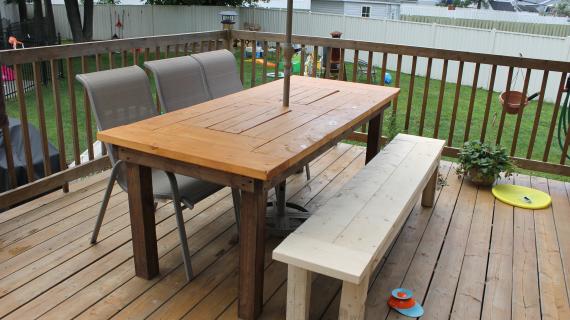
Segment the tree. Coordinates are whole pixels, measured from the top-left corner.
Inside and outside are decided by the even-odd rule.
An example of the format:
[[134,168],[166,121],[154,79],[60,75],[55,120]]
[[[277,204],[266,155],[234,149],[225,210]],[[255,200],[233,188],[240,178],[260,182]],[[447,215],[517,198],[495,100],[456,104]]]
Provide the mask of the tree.
[[44,0],[45,12],[46,32],[48,39],[49,43],[54,43],[56,39],[56,33],[54,17],[52,2],[51,0]]
[[217,6],[238,6],[246,4],[250,5],[259,1],[269,1],[267,0],[146,0],[146,4],[155,5],[194,5]]
[[562,0],[554,6],[554,14],[557,16],[570,16],[570,0]]
[[78,0],[64,0],[68,20],[72,34],[73,40],[75,42],[83,42],[92,40],[93,34],[93,16],[94,4],[93,0],[83,0],[84,16],[83,23],[82,25],[81,19]]

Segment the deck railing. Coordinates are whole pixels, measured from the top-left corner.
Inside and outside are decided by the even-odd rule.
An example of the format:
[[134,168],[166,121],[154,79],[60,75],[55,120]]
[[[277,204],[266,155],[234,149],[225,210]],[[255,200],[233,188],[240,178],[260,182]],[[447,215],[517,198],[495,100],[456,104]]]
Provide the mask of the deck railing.
[[[518,166],[525,169],[570,176],[570,166],[565,164],[570,140],[570,133],[562,138],[562,150],[558,149],[558,143],[554,138],[566,79],[570,69],[570,62],[545,60],[399,45],[307,36],[293,36],[293,43],[300,46],[300,75],[304,75],[306,57],[311,55],[312,65],[311,76],[320,76],[316,69],[321,55],[328,58],[323,63],[321,76],[330,77],[331,47],[340,49],[340,60],[347,62],[340,65],[338,80],[372,82],[374,56],[381,58],[378,85],[385,85],[385,72],[395,72],[393,86],[404,88],[399,97],[392,102],[392,118],[385,119],[384,128],[448,140],[444,155],[456,157],[460,146],[466,141],[472,139],[486,140],[506,147]],[[500,108],[498,101],[497,85],[496,81],[501,71],[506,73],[506,83],[503,91],[507,92],[514,88],[513,83],[516,74],[522,71],[522,93],[529,96],[529,84],[534,74],[539,74],[538,101],[530,104],[515,115],[510,115]],[[277,47],[275,62],[279,60],[279,44],[284,42],[284,34],[243,31],[232,31],[234,41],[260,43],[262,48]],[[240,72],[243,81],[249,81],[253,87],[259,82],[266,83],[267,58],[261,66],[251,62],[251,79],[244,79],[246,64],[241,53]],[[358,68],[353,68],[363,56],[367,58],[367,69],[364,77],[358,77]],[[407,83],[403,82],[403,63],[405,59],[411,60]],[[485,66],[488,72],[487,91],[481,88],[482,71]],[[366,132],[356,132],[350,138],[357,141],[366,142]],[[456,66],[455,82],[451,84],[445,81],[451,79],[449,70],[452,63]],[[425,76],[419,78],[419,59],[424,59]],[[469,64],[473,75],[470,81],[463,75]],[[549,93],[547,88],[551,89],[551,96],[555,97],[553,103],[545,103],[545,97]],[[469,84],[468,93],[463,100],[462,90],[465,91],[465,82]],[[497,123],[491,116],[494,109],[499,119]],[[255,71],[260,66],[262,70],[261,80]],[[390,61],[395,66],[394,71],[387,70]],[[484,104],[476,105],[478,93]],[[437,75],[435,68],[436,61],[441,67]],[[423,82],[423,86],[417,86],[418,79]],[[552,150],[555,146],[558,150],[554,156]],[[460,114],[465,115],[465,119],[459,119]],[[453,97],[448,102],[444,97]],[[280,65],[276,63],[275,72]],[[350,53],[353,59],[347,59]],[[439,82],[438,88],[433,82]],[[538,144],[537,136],[542,143]],[[478,123],[473,122],[477,117]]]
[[[456,156],[459,146],[468,139],[481,139],[505,145],[521,168],[570,176],[570,166],[565,164],[570,136],[563,137],[562,150],[555,144],[556,122],[560,109],[565,80],[570,70],[570,62],[541,60],[358,41],[294,35],[293,42],[301,46],[299,75],[304,75],[305,63],[309,56],[312,63],[311,76],[331,77],[330,59],[333,48],[339,48],[341,60],[348,62],[340,65],[339,80],[384,84],[386,72],[394,73],[392,85],[403,89],[399,98],[392,103],[391,116],[385,118],[384,140],[399,131],[447,139],[445,155]],[[5,208],[58,187],[66,188],[66,183],[110,166],[107,156],[97,157],[93,145],[96,130],[85,91],[75,81],[74,74],[137,64],[141,66],[145,61],[223,48],[231,49],[235,43],[242,81],[246,87],[270,81],[269,73],[279,74],[282,69],[280,44],[284,42],[284,34],[235,31],[217,31],[105,41],[18,50],[0,51],[0,64],[14,66],[17,100],[0,102],[8,108],[8,115],[22,119],[23,147],[27,183],[17,188],[15,165],[13,161],[14,146],[10,144],[10,132],[5,124],[0,124],[7,158],[8,180],[13,189],[0,194],[0,208]],[[497,77],[502,72],[506,73],[507,79],[504,90],[509,91],[514,84],[519,69],[523,70],[522,92],[527,93],[534,74],[539,74],[539,98],[517,115],[512,116],[500,111],[496,101],[497,92],[480,88],[484,72],[488,72],[487,88],[497,88]],[[39,129],[41,138],[44,178],[35,177],[29,134],[28,121]],[[244,51],[246,42],[258,42],[266,53],[271,46],[275,48],[272,58],[266,57],[260,65],[246,62]],[[25,92],[21,69],[23,64],[32,64],[35,84],[32,92]],[[56,142],[59,153],[59,173],[51,172],[48,141]],[[48,64],[51,78],[46,87],[40,84],[40,63]],[[365,142],[367,137],[365,128],[351,136],[352,140]],[[363,76],[355,67],[362,56],[367,63]],[[322,75],[317,68],[319,57],[326,52],[328,59],[322,63]],[[87,149],[86,161],[81,162],[81,150]],[[465,79],[466,69],[473,74],[471,81]],[[547,101],[549,90],[554,92],[552,102]],[[371,65],[379,59],[380,70]],[[252,46],[252,56],[256,56],[256,46]],[[493,112],[497,112],[498,122],[493,119]],[[271,58],[275,65],[270,67],[268,63]],[[375,82],[374,72],[380,77]],[[69,168],[70,163],[80,164]],[[469,90],[464,89],[467,80]],[[454,78],[454,83],[445,82]]]
[[[223,31],[182,34],[62,45],[36,48],[0,51],[0,63],[13,70],[16,95],[16,100],[10,101],[3,99],[4,95],[0,93],[0,110],[7,109],[8,115],[20,119],[21,123],[25,169],[26,183],[18,186],[16,165],[13,160],[13,156],[16,151],[11,142],[10,132],[6,123],[0,123],[6,157],[7,176],[1,178],[8,181],[10,190],[0,194],[0,210],[53,189],[60,187],[67,191],[67,182],[83,177],[110,166],[103,146],[101,151],[102,157],[95,157],[96,151],[93,146],[96,129],[91,114],[91,109],[85,90],[75,81],[75,74],[109,69],[131,65],[142,65],[145,61],[228,47],[228,33]],[[43,168],[34,168],[29,123],[37,127],[41,137]],[[59,153],[59,172],[52,172],[48,145],[49,141],[54,142]],[[33,83],[32,90],[25,90],[26,81],[23,76],[23,67],[31,64],[33,68]],[[49,66],[50,81],[45,86],[41,82],[41,64]],[[87,152],[87,161],[81,161],[82,153],[86,148]],[[0,89],[4,86],[0,77]]]

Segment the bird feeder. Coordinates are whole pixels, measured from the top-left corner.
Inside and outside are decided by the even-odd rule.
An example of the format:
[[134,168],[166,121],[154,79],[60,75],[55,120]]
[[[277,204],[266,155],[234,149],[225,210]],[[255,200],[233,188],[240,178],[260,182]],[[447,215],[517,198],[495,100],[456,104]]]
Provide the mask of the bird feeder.
[[236,22],[236,17],[238,17],[238,14],[234,11],[221,11],[223,12],[219,12],[219,14],[222,18],[221,25],[222,23],[223,29],[224,30],[232,30],[233,26]]

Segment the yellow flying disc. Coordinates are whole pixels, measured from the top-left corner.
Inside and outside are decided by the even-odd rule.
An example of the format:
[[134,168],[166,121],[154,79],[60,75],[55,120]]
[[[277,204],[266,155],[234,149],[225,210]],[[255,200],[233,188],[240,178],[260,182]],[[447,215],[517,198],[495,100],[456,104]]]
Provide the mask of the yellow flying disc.
[[499,200],[507,204],[526,209],[541,209],[549,207],[551,203],[551,198],[547,193],[534,189],[522,186],[506,184],[500,184],[492,188],[493,195]]

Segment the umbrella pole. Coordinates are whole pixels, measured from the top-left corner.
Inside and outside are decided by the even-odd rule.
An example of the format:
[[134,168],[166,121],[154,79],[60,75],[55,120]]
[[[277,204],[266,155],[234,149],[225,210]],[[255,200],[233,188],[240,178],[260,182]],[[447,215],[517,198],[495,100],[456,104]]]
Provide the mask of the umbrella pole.
[[290,88],[291,65],[292,67],[291,61],[293,53],[292,40],[292,30],[293,8],[293,0],[287,0],[287,9],[286,32],[286,40],[284,44],[284,59],[285,57],[284,66],[284,76],[283,99],[283,106],[288,108],[289,104]]

